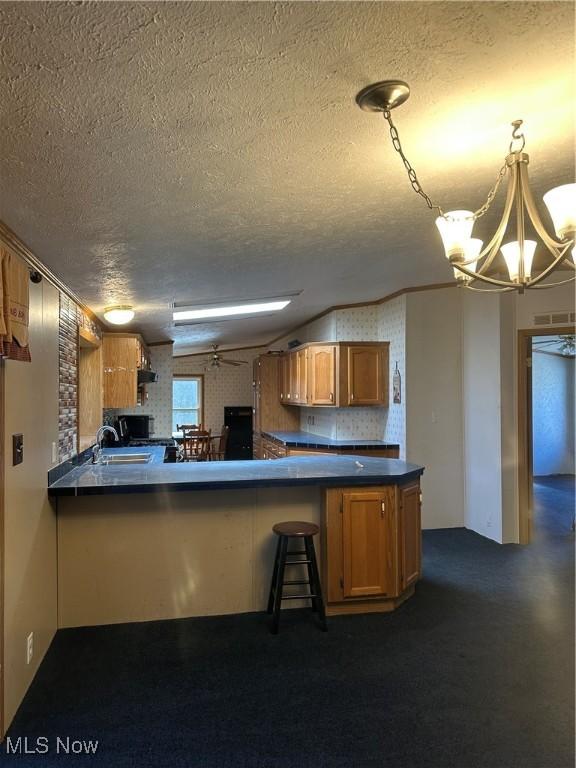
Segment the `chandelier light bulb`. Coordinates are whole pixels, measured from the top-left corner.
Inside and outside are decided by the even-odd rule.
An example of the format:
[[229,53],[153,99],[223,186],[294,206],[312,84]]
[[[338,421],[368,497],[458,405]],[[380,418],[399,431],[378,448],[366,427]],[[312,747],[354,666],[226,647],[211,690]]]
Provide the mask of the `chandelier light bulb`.
[[[501,246],[501,250],[507,265],[511,281],[515,282],[519,282],[520,266],[521,253],[520,244],[516,241]],[[531,270],[533,258],[536,246],[536,242],[531,240],[525,240],[523,252],[524,278],[529,279],[531,275]]]
[[117,305],[115,306],[107,307],[104,312],[104,317],[106,321],[114,325],[123,325],[129,323],[134,317],[135,313],[133,309],[130,305]]
[[436,225],[440,233],[444,246],[446,257],[450,260],[462,261],[466,259],[465,255],[466,243],[470,240],[474,221],[474,215],[471,211],[463,210],[449,211],[436,219]]
[[[555,187],[544,195],[543,199],[550,213],[557,236],[561,239],[573,237],[576,230],[576,183]],[[572,254],[574,258],[574,248]]]
[[[483,241],[477,238],[470,238],[464,245],[464,259],[466,263],[462,262],[462,265],[471,272],[476,272],[478,260],[478,258],[483,246]],[[460,271],[457,267],[453,268],[455,278],[459,281],[466,283],[471,282],[474,278]]]

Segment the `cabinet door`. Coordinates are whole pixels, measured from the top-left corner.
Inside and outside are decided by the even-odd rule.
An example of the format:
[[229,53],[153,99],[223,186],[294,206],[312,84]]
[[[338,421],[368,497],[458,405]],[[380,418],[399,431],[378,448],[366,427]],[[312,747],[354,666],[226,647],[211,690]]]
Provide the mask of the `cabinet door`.
[[288,355],[288,366],[289,388],[289,399],[291,403],[296,404],[298,401],[298,394],[299,374],[298,367],[298,356],[297,352],[290,352]]
[[279,384],[279,399],[282,404],[289,402],[288,393],[289,395],[289,362],[287,356],[281,355],[278,360],[279,374],[278,372]]
[[137,406],[137,372],[139,364],[139,344],[136,337],[119,336],[117,337],[104,335],[102,347],[103,352],[104,386],[104,408],[123,408]]
[[374,596],[392,596],[396,594],[396,552],[395,507],[394,488],[379,491],[363,491],[345,492],[342,497],[343,593],[343,598],[358,598]]
[[307,349],[303,349],[296,352],[297,368],[297,402],[302,405],[306,405],[308,401],[307,355]]
[[380,405],[387,405],[388,374],[385,362],[386,354],[384,348],[373,345],[359,345],[348,347],[347,352],[347,405],[361,406]]
[[309,348],[308,353],[309,388],[309,405],[335,405],[335,376],[336,346],[315,346]]
[[253,430],[259,434],[261,429],[261,419],[260,396],[260,360],[256,358],[253,362],[253,380],[252,384],[253,388]]
[[400,564],[400,589],[403,591],[418,580],[421,574],[421,513],[420,490],[419,483],[399,488],[399,510],[398,523]]

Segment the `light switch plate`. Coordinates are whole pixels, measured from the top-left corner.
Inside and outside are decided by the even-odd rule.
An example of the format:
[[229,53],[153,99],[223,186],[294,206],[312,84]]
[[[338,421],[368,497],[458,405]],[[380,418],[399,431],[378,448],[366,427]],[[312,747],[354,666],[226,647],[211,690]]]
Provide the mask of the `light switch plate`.
[[23,434],[15,434],[12,436],[13,458],[13,466],[23,463]]

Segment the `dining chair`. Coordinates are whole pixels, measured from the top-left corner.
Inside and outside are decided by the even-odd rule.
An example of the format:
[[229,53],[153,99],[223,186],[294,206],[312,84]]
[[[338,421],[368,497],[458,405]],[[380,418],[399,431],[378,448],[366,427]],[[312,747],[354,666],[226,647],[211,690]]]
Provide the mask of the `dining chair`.
[[211,438],[212,442],[210,453],[210,460],[224,460],[230,428],[229,426],[223,426],[220,435],[216,435]]
[[196,429],[182,429],[183,436],[182,441],[185,461],[209,461],[211,441],[211,431],[200,430]]

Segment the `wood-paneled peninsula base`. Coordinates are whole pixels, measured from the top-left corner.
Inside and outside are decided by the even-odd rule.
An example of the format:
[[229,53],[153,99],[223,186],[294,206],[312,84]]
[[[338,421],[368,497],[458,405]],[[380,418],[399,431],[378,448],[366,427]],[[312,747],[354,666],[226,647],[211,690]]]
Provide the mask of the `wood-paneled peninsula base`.
[[[153,462],[145,466],[82,465],[75,468],[48,487],[58,513],[58,587],[59,627],[67,627],[259,611],[265,611],[274,557],[273,524],[290,519],[319,524],[321,533],[316,541],[328,614],[392,610],[411,595],[420,573],[420,503],[419,480],[424,468],[398,460],[335,456],[283,458],[277,461],[219,462],[188,466]],[[289,605],[309,605],[294,599]]]

